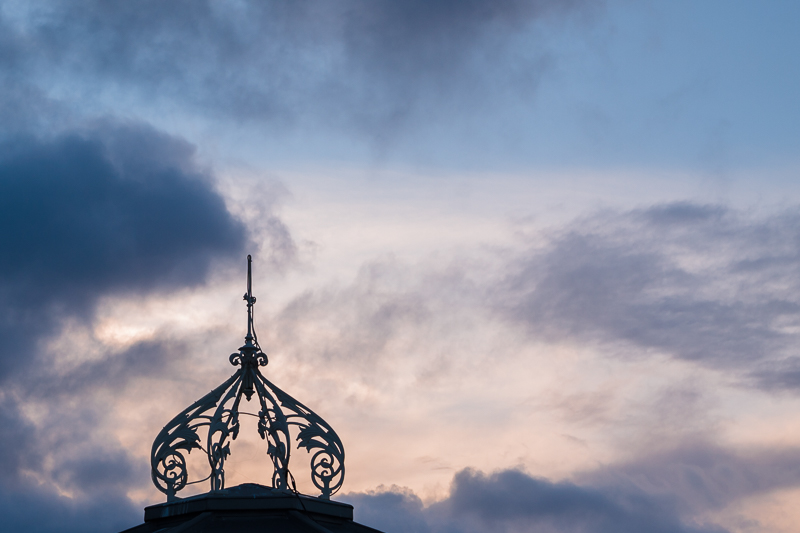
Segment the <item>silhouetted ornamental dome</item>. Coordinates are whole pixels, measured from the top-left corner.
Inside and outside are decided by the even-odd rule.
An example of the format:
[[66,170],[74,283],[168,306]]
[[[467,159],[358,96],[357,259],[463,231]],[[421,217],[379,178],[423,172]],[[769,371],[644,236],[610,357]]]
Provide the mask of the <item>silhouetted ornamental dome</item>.
[[[247,305],[247,332],[244,345],[228,357],[230,363],[238,368],[230,378],[175,416],[157,435],[151,449],[151,478],[156,488],[166,496],[167,502],[145,508],[145,523],[123,533],[265,532],[269,533],[312,532],[316,533],[381,532],[353,522],[353,506],[329,499],[343,486],[345,472],[345,451],[341,441],[331,426],[312,410],[272,383],[260,370],[268,365],[268,355],[262,351],[255,330],[251,259],[248,255],[247,291],[243,298]],[[235,440],[240,432],[240,414],[258,417],[258,432],[266,445],[266,457],[273,465],[272,486],[246,484],[225,488],[225,462],[230,453],[230,441]],[[305,449],[310,460],[311,481],[320,492],[318,498],[299,494],[289,465],[292,448]],[[193,450],[205,453],[208,464],[206,477],[190,471],[186,456]],[[187,485],[207,481],[211,484],[209,493],[185,498],[177,496]],[[244,409],[252,401],[256,414]]]
[[151,506],[145,508],[145,523],[121,533],[231,533],[246,532],[287,533],[381,533],[376,530],[353,521],[353,507],[348,504],[298,494],[288,490],[272,488],[256,484],[243,484],[234,487]]

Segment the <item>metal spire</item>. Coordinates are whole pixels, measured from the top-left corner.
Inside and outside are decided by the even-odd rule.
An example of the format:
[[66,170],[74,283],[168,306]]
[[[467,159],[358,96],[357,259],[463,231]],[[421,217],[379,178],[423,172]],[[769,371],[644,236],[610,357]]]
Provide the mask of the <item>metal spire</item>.
[[[156,437],[151,452],[151,476],[156,487],[167,495],[168,501],[176,499],[176,493],[189,484],[210,479],[211,491],[224,489],[224,463],[230,452],[229,440],[235,440],[240,429],[239,418],[242,395],[249,402],[255,393],[260,407],[258,427],[259,436],[267,442],[267,453],[273,464],[272,486],[277,489],[294,489],[294,478],[289,470],[289,462],[293,432],[298,448],[305,448],[311,455],[310,465],[312,482],[321,491],[320,498],[328,499],[341,488],[344,480],[344,448],[339,438],[329,424],[311,410],[274,385],[262,375],[260,368],[268,365],[268,359],[259,346],[253,323],[253,309],[256,299],[252,294],[252,258],[248,255],[247,291],[243,298],[247,302],[248,324],[245,344],[229,357],[230,363],[239,368],[228,380],[173,418]],[[206,452],[211,472],[207,477],[189,482],[189,473],[184,453],[189,454],[194,448]]]
[[253,309],[256,299],[252,294],[252,259],[250,254],[247,257],[248,264],[247,273],[247,291],[242,298],[247,302],[248,321],[247,330],[247,334],[245,338],[245,344],[249,346],[253,345],[254,339],[257,347],[257,337],[255,337],[255,333],[253,319]]

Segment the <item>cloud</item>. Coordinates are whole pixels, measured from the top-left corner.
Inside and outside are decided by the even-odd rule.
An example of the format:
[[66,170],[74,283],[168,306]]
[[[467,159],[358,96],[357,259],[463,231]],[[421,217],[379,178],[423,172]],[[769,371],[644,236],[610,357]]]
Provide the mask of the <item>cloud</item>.
[[800,449],[788,446],[760,447],[733,449],[706,440],[683,442],[671,449],[638,457],[619,463],[606,466],[575,476],[583,483],[598,487],[625,487],[671,500],[682,515],[695,515],[708,510],[719,510],[750,497],[763,495],[777,490],[800,487]]
[[383,488],[365,493],[350,493],[342,496],[342,500],[354,505],[354,519],[362,524],[369,525],[387,533],[426,533],[431,531],[431,527],[428,525],[421,499],[408,489],[395,486],[388,489]]
[[[56,2],[27,6],[7,6],[0,14],[5,37],[0,41],[0,63],[18,78],[22,76],[47,93],[61,80],[91,102],[100,86],[102,95],[134,95],[149,102],[167,103],[171,108],[188,106],[192,113],[231,116],[239,120],[268,120],[285,125],[311,116],[313,121],[374,129],[395,125],[418,106],[418,101],[452,102],[454,95],[476,94],[480,85],[508,86],[518,78],[533,79],[540,73],[542,52],[508,54],[506,50],[515,37],[529,31],[538,20],[588,9],[590,1],[510,0],[495,2],[437,0],[394,3],[353,0],[332,4],[320,0],[289,5],[278,2],[144,2],[112,5],[94,0],[85,0],[66,7]],[[428,114],[438,106],[423,106]]]
[[451,374],[495,353],[514,358],[533,344],[575,343],[621,361],[665,356],[719,372],[731,383],[773,392],[797,391],[800,359],[796,347],[800,342],[800,212],[797,208],[760,215],[720,205],[707,205],[684,202],[626,211],[604,211],[543,232],[498,252],[477,249],[460,257],[410,265],[389,257],[366,264],[351,282],[309,288],[274,316],[265,336],[266,344],[308,363],[325,364],[332,359],[352,379],[387,387],[386,375],[407,381],[409,373],[398,374],[398,360],[420,379],[431,372]]
[[764,388],[788,388],[796,385],[791,373],[784,373],[796,365],[797,326],[800,322],[800,280],[796,275],[800,262],[800,212],[796,209],[760,217],[721,206],[679,203],[626,212],[605,212],[576,222],[549,236],[546,246],[532,248],[510,265],[497,305],[508,318],[525,325],[533,336],[551,339],[570,338],[616,346],[626,354],[640,357],[652,353],[660,353],[732,373]]
[[105,533],[122,530],[141,522],[142,510],[136,509],[124,495],[119,493],[108,494],[98,493],[89,498],[70,499],[47,490],[16,486],[11,488],[0,487],[0,513],[3,517],[3,529],[9,531],[24,531],[34,533],[47,533],[56,531],[66,533]]
[[687,532],[714,531],[718,528],[693,527],[682,523],[669,506],[654,500],[644,493],[604,491],[567,482],[556,483],[532,477],[518,471],[509,470],[487,475],[467,470],[456,474],[449,499],[442,505],[447,507],[446,515],[459,524],[464,531],[497,530],[504,531],[528,531],[535,530],[569,532],[639,532],[645,530],[655,532]]
[[2,246],[7,252],[0,263],[4,279],[12,278],[40,292],[30,296],[67,293],[77,287],[96,293],[114,289],[147,290],[162,284],[183,286],[200,281],[207,271],[210,259],[217,254],[240,251],[245,241],[244,228],[227,211],[221,197],[214,192],[210,177],[192,167],[192,147],[142,126],[115,128],[64,136],[52,141],[23,140],[6,145],[0,163],[3,226],[15,230],[2,233]]
[[4,428],[0,436],[0,452],[3,458],[3,467],[0,471],[0,513],[3,517],[3,529],[41,532],[58,531],[112,531],[131,526],[140,520],[141,510],[134,506],[126,494],[145,474],[146,465],[131,457],[109,435],[97,432],[95,415],[92,408],[84,408],[82,413],[70,408],[65,412],[56,406],[51,407],[53,414],[40,429],[21,414],[23,406],[6,390],[0,393],[0,421]]
[[36,341],[56,332],[62,317],[90,319],[96,300],[103,295],[178,289],[203,282],[214,260],[233,255],[241,256],[247,238],[244,226],[227,211],[224,201],[214,190],[211,176],[196,167],[190,145],[141,125],[106,126],[47,139],[23,138],[0,146],[0,226],[6,229],[0,235],[0,295],[0,327],[4,341],[0,354],[0,375],[7,375],[22,354],[35,353]]
[[395,486],[364,493],[349,493],[342,498],[355,506],[356,520],[387,532],[469,533],[479,531],[585,533],[616,533],[648,531],[666,533],[727,532],[725,526],[708,522],[709,513],[741,504],[746,499],[800,486],[799,449],[795,447],[735,449],[704,441],[682,442],[670,451],[639,455],[627,461],[605,465],[576,475],[571,480],[555,481],[533,476],[516,469],[502,470],[489,474],[471,469],[462,470],[453,477],[449,497],[426,506],[413,491]]
[[37,379],[43,389],[37,394],[38,398],[57,402],[59,397],[73,397],[86,395],[98,388],[114,389],[120,392],[128,384],[137,378],[161,375],[169,375],[184,362],[190,342],[185,339],[168,340],[164,333],[157,333],[156,338],[138,342],[119,350],[105,349],[100,357],[74,364],[67,368],[47,369],[38,374]]
[[800,360],[796,347],[800,342],[800,212],[797,207],[761,216],[720,205],[674,203],[627,211],[605,211],[538,234],[535,240],[522,241],[490,259],[483,250],[448,262],[404,265],[389,257],[367,264],[352,282],[307,290],[276,315],[272,345],[295,352],[305,359],[336,357],[340,364],[361,359],[368,364],[355,363],[360,377],[394,359],[402,348],[407,366],[416,364],[409,354],[440,351],[445,359],[456,357],[453,346],[460,346],[459,360],[485,336],[505,330],[503,344],[557,343],[568,342],[595,348],[615,359],[667,356],[722,372],[739,384],[776,392],[798,389]]
[[25,469],[35,468],[40,465],[42,458],[41,453],[37,448],[34,433],[35,427],[21,415],[19,403],[14,399],[3,394],[0,403],[0,423],[4,429],[0,434],[0,453],[3,460],[3,467],[0,471],[0,483],[16,482],[21,471]]
[[449,497],[424,508],[418,497],[406,489],[393,488],[369,493],[346,495],[345,499],[355,505],[356,520],[388,532],[443,532],[461,533],[485,531],[520,532],[534,531],[568,533],[617,533],[649,531],[661,533],[677,533],[724,532],[722,528],[712,525],[697,525],[691,517],[681,517],[668,498],[659,499],[639,489],[628,487],[597,487],[567,482],[555,482],[531,476],[518,470],[502,470],[489,475],[465,468],[454,476]]
[[[66,326],[90,328],[96,317],[98,301],[106,297],[169,292],[205,283],[213,267],[235,257],[241,260],[249,238],[244,224],[229,212],[222,196],[215,190],[214,175],[196,163],[193,146],[145,125],[104,121],[49,137],[7,134],[0,148],[0,264],[0,414],[4,428],[0,442],[3,468],[0,477],[0,504],[5,526],[28,531],[77,531],[121,529],[138,521],[141,510],[131,505],[126,492],[147,478],[146,463],[130,455],[108,428],[108,394],[121,394],[130,380],[165,369],[185,352],[172,348],[166,336],[139,343],[122,350],[92,345],[84,348],[97,351],[81,363],[79,354],[61,352],[54,341]],[[77,355],[78,363],[59,364]]]
[[[707,367],[772,391],[780,375],[792,387],[791,375],[779,374],[791,365],[798,297],[797,272],[800,217],[795,209],[761,216],[717,205],[678,203],[630,211],[607,211],[582,219],[486,260],[484,251],[444,266],[432,261],[414,268],[389,258],[365,266],[351,284],[333,284],[305,292],[274,316],[261,341],[274,352],[295,351],[299,359],[289,373],[335,360],[315,394],[343,399],[350,392],[326,390],[340,373],[351,383],[365,381],[389,396],[412,388],[428,369],[451,374],[472,366],[481,352],[487,359],[514,356],[516,342],[564,341],[588,344],[612,358],[644,358],[656,353]],[[349,496],[364,522],[389,531],[543,531],[590,532],[623,531],[705,532],[725,530],[702,522],[707,515],[746,499],[799,485],[798,452],[791,447],[734,451],[709,441],[707,419],[689,411],[706,408],[694,386],[684,389],[667,386],[646,409],[650,423],[685,429],[700,420],[701,431],[684,432],[647,455],[581,472],[562,482],[533,477],[514,469],[486,475],[469,469],[455,476],[448,499],[426,507],[412,491],[397,489]],[[78,437],[60,428],[53,434],[67,445],[46,476],[61,487],[80,487],[90,476],[111,495],[137,474],[117,448],[98,446],[98,469],[86,468],[86,457],[77,450]],[[118,387],[117,376],[144,359],[147,367],[172,350],[168,343],[140,344],[117,356],[80,366],[60,378],[63,396],[90,389],[96,377]],[[12,404],[8,404],[10,434],[23,443],[44,439]],[[16,471],[42,469],[41,451],[36,447],[14,462]],[[140,281],[142,290],[159,290],[162,282]],[[128,291],[130,285],[109,283],[104,291]],[[89,423],[96,414],[89,411],[74,416]],[[571,411],[582,410],[589,399],[564,408]],[[695,441],[674,443],[687,435]]]
[[146,465],[138,465],[138,469],[124,450],[120,449],[96,449],[84,450],[60,462],[53,473],[53,477],[60,487],[81,494],[107,494],[115,492],[122,496],[135,485],[137,478],[145,477],[134,475],[139,473],[146,474]]

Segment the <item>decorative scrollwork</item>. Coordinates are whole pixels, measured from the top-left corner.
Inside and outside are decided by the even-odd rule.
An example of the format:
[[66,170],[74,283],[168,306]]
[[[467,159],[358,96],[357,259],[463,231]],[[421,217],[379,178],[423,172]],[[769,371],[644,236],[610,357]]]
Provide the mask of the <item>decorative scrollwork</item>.
[[174,493],[184,488],[186,484],[188,476],[185,457],[180,451],[172,449],[165,457],[160,458],[158,470],[160,474],[158,478],[159,484],[164,480],[163,488]]
[[[248,330],[244,345],[229,357],[230,364],[240,367],[228,380],[182,412],[163,428],[154,441],[151,453],[151,476],[156,487],[167,495],[168,502],[176,497],[176,493],[195,481],[189,481],[189,474],[185,455],[198,448],[207,453],[210,472],[206,479],[210,479],[211,491],[224,489],[225,477],[224,464],[230,453],[230,441],[235,440],[240,432],[239,411],[242,395],[248,402],[255,393],[260,403],[258,433],[267,443],[267,452],[273,464],[272,486],[281,489],[294,488],[294,480],[289,468],[291,441],[290,426],[297,428],[297,449],[305,448],[311,456],[310,465],[312,483],[321,491],[320,497],[327,499],[341,488],[344,480],[344,448],[336,433],[321,417],[267,380],[258,369],[268,364],[268,357],[259,348],[253,325],[253,307],[255,303],[251,288],[251,259],[248,255],[248,291],[244,296],[248,310]],[[200,432],[206,432],[205,449],[201,444]]]
[[328,497],[339,489],[343,482],[343,463],[331,453],[326,450],[319,450],[314,455],[311,462],[312,472],[312,481],[322,494]]
[[196,402],[179,414],[168,424],[163,428],[154,441],[151,452],[151,476],[156,487],[167,495],[168,499],[174,498],[176,492],[184,488],[188,482],[188,475],[185,457],[182,452],[190,453],[194,449],[202,449],[200,436],[198,430],[211,424],[211,418],[204,413],[216,406],[223,394],[241,378],[241,369],[224,383]]
[[311,410],[261,376],[267,386],[273,390],[282,407],[292,413],[287,416],[287,424],[297,426],[300,430],[296,438],[299,448],[305,448],[309,453],[313,453],[311,460],[311,468],[312,482],[321,492],[321,496],[327,499],[341,488],[344,480],[344,448],[338,436],[331,427],[324,420]]

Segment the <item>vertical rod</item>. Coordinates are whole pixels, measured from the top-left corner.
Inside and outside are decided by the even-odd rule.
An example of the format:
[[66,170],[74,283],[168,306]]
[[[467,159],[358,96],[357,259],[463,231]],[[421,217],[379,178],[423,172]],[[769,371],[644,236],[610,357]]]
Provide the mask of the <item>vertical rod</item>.
[[247,288],[248,298],[252,297],[252,259],[250,254],[247,257],[248,264],[247,279]]
[[248,262],[247,281],[247,293],[244,298],[247,302],[248,316],[248,324],[247,335],[245,339],[247,344],[251,344],[253,339],[253,304],[255,303],[255,299],[252,295],[252,259],[250,254],[247,257]]

